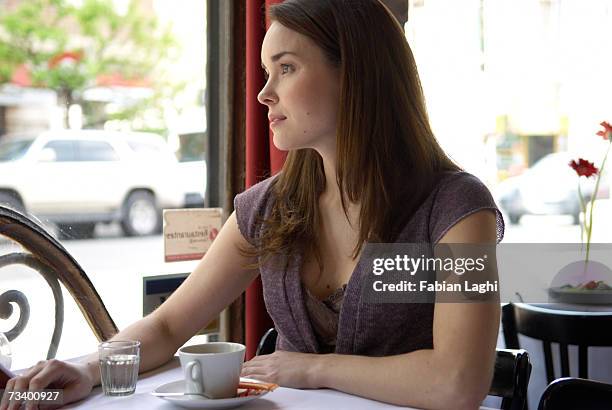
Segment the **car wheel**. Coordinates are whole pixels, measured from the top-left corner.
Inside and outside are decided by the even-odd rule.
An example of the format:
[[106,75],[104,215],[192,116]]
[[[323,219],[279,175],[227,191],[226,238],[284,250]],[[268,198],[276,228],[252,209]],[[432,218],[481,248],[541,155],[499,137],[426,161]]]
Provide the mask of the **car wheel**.
[[521,214],[510,214],[509,216],[510,222],[512,225],[516,225],[519,224],[520,220],[522,216]]
[[95,227],[96,223],[73,223],[69,224],[57,224],[59,238],[64,239],[91,239],[94,235]]
[[123,212],[123,218],[121,223],[124,233],[128,236],[143,236],[158,233],[161,225],[160,213],[156,205],[155,197],[151,193],[144,191],[138,191],[129,195],[124,205]]
[[9,192],[0,192],[0,205],[7,206],[21,213],[25,213],[25,208],[23,204],[17,195],[13,193]]

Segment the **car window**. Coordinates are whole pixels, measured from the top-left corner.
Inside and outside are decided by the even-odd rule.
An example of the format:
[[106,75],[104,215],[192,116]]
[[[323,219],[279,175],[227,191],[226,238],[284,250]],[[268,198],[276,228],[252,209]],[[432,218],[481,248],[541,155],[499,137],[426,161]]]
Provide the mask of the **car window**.
[[116,161],[119,159],[117,154],[113,147],[109,143],[102,141],[76,141],[77,151],[77,161]]
[[145,142],[135,141],[128,141],[128,144],[130,147],[136,154],[144,156],[158,156],[162,155],[162,151],[160,145],[150,144]]
[[163,149],[163,146],[156,144],[138,141],[128,141],[128,145],[136,155],[138,157],[144,159],[168,159],[168,152]]
[[55,153],[55,161],[60,162],[76,161],[75,151],[73,142],[68,140],[59,140],[57,141],[51,141],[46,144],[42,149],[52,149]]
[[33,140],[19,140],[17,141],[9,141],[0,143],[0,161],[11,161],[16,160],[22,157],[26,153],[28,149],[32,144]]

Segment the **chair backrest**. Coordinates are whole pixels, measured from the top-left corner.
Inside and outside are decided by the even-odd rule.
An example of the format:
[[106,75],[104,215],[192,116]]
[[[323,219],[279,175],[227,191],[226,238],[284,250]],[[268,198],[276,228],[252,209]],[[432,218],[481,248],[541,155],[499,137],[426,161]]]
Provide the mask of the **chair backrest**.
[[605,383],[579,378],[560,378],[549,384],[545,390],[539,402],[538,410],[602,410],[612,408],[612,385]]
[[275,328],[270,328],[262,337],[256,350],[256,355],[265,355],[273,353],[275,350],[278,333]]
[[502,308],[502,325],[507,348],[519,349],[518,333],[542,341],[547,378],[548,384],[556,379],[554,372],[551,343],[558,343],[559,347],[561,367],[561,377],[569,377],[569,362],[568,345],[578,345],[578,374],[580,378],[588,379],[588,346],[612,346],[612,332],[601,331],[612,327],[612,313],[600,312],[585,312],[567,311],[552,309],[520,303],[513,304],[509,303]]
[[528,384],[531,372],[531,365],[528,354],[525,350],[501,349],[497,349],[494,374],[489,395],[502,397],[502,403],[501,408],[504,410],[521,410],[526,409]]
[[[0,205],[0,241],[12,241],[19,245],[19,248],[29,252],[15,251],[0,256],[0,269],[6,266],[17,264],[25,265],[41,274],[51,288],[55,302],[55,326],[46,359],[54,358],[57,351],[63,324],[63,300],[60,283],[64,285],[73,297],[76,303],[98,340],[105,340],[117,333],[117,328],[97,292],[84,271],[60,243],[32,220],[16,210]],[[15,326],[6,333],[9,340],[13,340],[22,333],[29,320],[29,305],[26,297],[21,291],[9,290],[0,294],[0,319],[9,319],[13,312],[11,302],[19,305],[20,315]]]
[[[526,408],[527,392],[528,384],[531,371],[531,366],[528,353],[524,350],[501,349],[497,349],[493,380],[489,394],[493,396],[502,397],[502,410],[522,410]],[[278,334],[275,328],[270,328],[261,339],[255,354],[257,355],[271,354],[275,351],[276,341]]]

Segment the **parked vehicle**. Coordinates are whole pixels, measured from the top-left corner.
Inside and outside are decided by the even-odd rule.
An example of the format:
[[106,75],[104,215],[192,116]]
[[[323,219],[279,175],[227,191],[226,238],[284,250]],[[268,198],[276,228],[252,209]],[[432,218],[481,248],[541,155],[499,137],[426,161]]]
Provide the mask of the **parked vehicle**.
[[[98,130],[60,130],[43,132],[36,135],[9,135],[0,139],[0,203],[5,203],[35,216],[40,220],[57,224],[63,232],[74,237],[84,237],[91,236],[97,223],[119,222],[127,236],[150,235],[161,231],[161,209],[166,208],[178,208],[186,206],[186,201],[203,204],[206,180],[205,164],[200,163],[199,173],[190,180],[165,140],[158,135],[146,133],[123,133]],[[189,167],[193,170],[197,169],[193,162]]]
[[[578,193],[578,176],[568,165],[570,161],[576,157],[566,152],[550,153],[543,157],[521,175],[509,178],[500,183],[496,190],[496,199],[502,209],[508,216],[512,224],[517,224],[522,216],[527,214],[540,215],[559,215],[568,214],[572,216],[574,224],[579,224],[581,209]],[[595,178],[581,178],[581,189],[586,202],[590,201],[594,191],[595,183]],[[609,198],[609,185],[604,173],[597,198]]]

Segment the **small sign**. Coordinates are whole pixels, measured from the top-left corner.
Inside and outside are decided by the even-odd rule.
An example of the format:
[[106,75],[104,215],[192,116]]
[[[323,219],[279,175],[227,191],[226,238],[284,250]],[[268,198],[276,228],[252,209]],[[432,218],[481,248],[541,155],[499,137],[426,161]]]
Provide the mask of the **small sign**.
[[196,260],[201,259],[209,248],[222,226],[222,208],[190,208],[188,209],[171,209],[163,211],[163,215],[164,225],[163,229],[164,235],[164,246],[165,262],[170,262]]
[[[188,277],[186,272],[181,274],[176,274],[152,276],[147,276],[143,277],[143,317],[151,313],[161,305],[182,283]],[[220,317],[217,317],[197,333],[198,335],[207,334],[215,334],[220,332]]]

